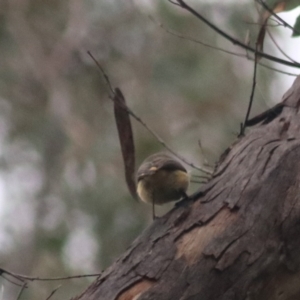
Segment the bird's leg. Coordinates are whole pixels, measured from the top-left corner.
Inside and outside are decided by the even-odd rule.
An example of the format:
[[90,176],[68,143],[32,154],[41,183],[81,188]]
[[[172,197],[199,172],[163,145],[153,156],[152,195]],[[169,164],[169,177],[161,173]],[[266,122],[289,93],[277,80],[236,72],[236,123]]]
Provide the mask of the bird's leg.
[[175,205],[175,207],[178,207],[187,206],[191,199],[186,193],[186,192],[183,191],[181,192],[182,196],[181,201],[177,202]]
[[152,206],[152,217],[154,221],[156,219],[155,210],[155,199],[153,199]]
[[181,192],[182,196],[182,200],[185,200],[189,198],[189,196],[185,193],[187,192],[183,191]]

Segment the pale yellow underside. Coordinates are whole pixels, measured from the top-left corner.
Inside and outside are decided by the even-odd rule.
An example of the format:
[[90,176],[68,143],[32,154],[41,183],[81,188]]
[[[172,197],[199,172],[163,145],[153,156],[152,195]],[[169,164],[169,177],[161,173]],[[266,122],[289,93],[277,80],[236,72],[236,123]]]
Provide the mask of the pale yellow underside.
[[155,173],[145,177],[138,182],[137,191],[139,196],[143,202],[150,203],[154,202],[159,205],[163,204],[167,202],[178,200],[182,197],[182,190],[184,193],[187,189],[189,184],[189,177],[187,173],[180,170],[174,171],[160,170]]

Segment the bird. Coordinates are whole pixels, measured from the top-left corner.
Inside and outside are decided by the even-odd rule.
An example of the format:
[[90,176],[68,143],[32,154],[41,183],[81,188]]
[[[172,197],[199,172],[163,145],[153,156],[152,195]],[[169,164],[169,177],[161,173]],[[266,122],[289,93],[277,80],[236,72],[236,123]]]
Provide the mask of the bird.
[[179,200],[182,198],[188,198],[186,192],[189,185],[189,176],[186,170],[180,162],[167,153],[159,152],[148,157],[143,161],[136,174],[137,184],[137,193],[141,200],[146,203],[152,204],[152,216],[154,220],[156,218],[155,211],[155,205],[161,205],[173,201]]

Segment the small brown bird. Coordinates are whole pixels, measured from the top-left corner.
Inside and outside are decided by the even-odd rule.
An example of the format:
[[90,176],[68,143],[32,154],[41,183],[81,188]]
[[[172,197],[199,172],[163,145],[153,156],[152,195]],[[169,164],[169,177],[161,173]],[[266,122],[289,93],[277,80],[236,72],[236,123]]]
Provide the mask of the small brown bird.
[[158,153],[150,156],[142,163],[137,173],[137,192],[142,201],[148,203],[152,203],[153,220],[155,217],[155,204],[160,205],[171,201],[175,201],[187,196],[186,191],[189,184],[189,176],[186,170],[180,162],[179,162],[171,156],[165,153]]

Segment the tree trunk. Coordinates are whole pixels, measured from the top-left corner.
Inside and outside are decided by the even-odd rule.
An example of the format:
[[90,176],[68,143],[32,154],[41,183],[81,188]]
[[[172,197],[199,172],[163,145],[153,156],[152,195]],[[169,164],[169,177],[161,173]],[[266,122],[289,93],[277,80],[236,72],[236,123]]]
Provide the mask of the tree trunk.
[[175,208],[164,216],[154,221],[121,257],[109,268],[77,299],[84,300],[130,300],[164,300],[179,299],[212,300],[239,299],[285,300],[300,299],[300,129],[299,107],[300,103],[300,77],[298,77],[288,92],[284,95],[282,104],[259,118],[260,124],[249,130],[246,136],[240,138],[223,154],[212,179],[193,195],[193,200],[188,205]]

